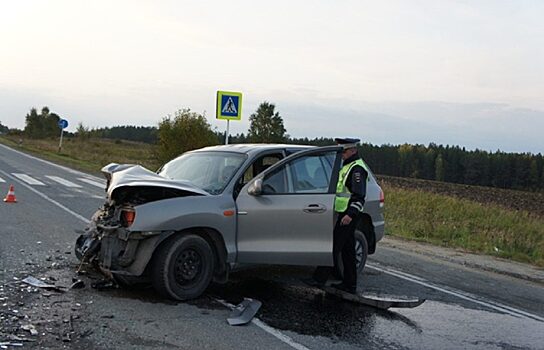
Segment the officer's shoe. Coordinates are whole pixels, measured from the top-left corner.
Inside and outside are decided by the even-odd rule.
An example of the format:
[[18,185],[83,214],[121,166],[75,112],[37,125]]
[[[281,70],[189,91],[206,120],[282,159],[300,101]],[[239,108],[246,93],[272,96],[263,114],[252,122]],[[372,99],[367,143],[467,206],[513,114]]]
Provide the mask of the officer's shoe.
[[350,286],[352,287],[345,285],[342,281],[342,283],[335,284],[331,284],[331,288],[332,287],[341,291],[352,294],[357,294],[355,286]]

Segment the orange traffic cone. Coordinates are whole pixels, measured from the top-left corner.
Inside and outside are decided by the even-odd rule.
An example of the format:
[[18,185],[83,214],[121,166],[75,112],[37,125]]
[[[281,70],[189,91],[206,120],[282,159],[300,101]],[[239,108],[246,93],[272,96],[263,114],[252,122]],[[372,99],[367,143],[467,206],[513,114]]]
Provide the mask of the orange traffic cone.
[[17,202],[14,191],[14,187],[15,186],[11,185],[10,186],[8,193],[4,199],[4,202],[9,203],[15,203]]

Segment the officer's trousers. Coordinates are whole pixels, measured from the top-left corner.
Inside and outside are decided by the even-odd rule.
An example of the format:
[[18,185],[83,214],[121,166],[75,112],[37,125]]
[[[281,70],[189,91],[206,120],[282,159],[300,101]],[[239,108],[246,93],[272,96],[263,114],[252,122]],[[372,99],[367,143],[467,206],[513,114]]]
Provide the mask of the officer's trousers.
[[337,264],[339,254],[341,254],[343,266],[343,284],[348,287],[357,287],[357,274],[355,244],[355,232],[359,219],[360,218],[353,218],[349,225],[341,225],[341,219],[346,214],[342,213],[337,218],[334,230],[333,243],[333,255],[335,258],[335,268],[338,269]]

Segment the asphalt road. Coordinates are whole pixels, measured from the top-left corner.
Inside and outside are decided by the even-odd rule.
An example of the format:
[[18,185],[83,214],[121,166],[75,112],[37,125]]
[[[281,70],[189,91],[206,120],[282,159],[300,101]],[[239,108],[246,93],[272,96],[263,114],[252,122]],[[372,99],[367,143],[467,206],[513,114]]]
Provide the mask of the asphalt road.
[[[229,284],[213,286],[200,299],[187,303],[175,303],[159,298],[150,288],[97,290],[90,286],[101,278],[93,273],[77,275],[77,262],[72,252],[77,230],[83,229],[87,220],[104,200],[103,179],[45,162],[0,145],[0,195],[7,193],[10,184],[14,185],[18,203],[12,204],[0,203],[0,345],[4,342],[20,343],[29,348],[142,349],[182,348],[227,349],[382,349],[544,349],[544,285],[467,267],[424,255],[383,246],[372,257],[359,281],[361,289],[369,292],[421,297],[428,301],[416,308],[382,311],[341,301],[300,283],[299,279],[312,272],[304,268],[280,267],[263,267],[232,274]],[[256,318],[249,326],[231,327],[225,322],[231,310],[225,305],[239,303],[244,297],[253,297],[264,303]],[[30,287],[21,283],[21,279],[30,275],[60,286],[70,287],[74,279],[81,279],[86,286],[81,289],[68,289],[63,293]],[[30,335],[29,324],[37,330],[38,335]]]

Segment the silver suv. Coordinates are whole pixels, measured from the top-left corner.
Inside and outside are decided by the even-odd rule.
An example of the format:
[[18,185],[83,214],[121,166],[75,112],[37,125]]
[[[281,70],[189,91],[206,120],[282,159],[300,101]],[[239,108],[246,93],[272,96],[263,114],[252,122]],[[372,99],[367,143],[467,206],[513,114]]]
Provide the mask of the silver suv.
[[[107,202],[94,215],[90,224],[77,240],[76,253],[79,259],[95,263],[103,272],[121,283],[151,282],[156,290],[167,297],[179,300],[195,298],[202,294],[212,280],[221,283],[227,281],[229,271],[246,264],[269,264],[327,266],[333,266],[332,254],[334,217],[333,203],[341,161],[342,148],[337,146],[318,147],[268,144],[239,144],[209,147],[185,153],[166,164],[156,173],[136,165],[110,164],[102,169],[107,179]],[[363,216],[356,234],[356,246],[359,272],[363,269],[368,255],[373,253],[384,232],[383,193],[373,174],[369,174],[366,200]]]

